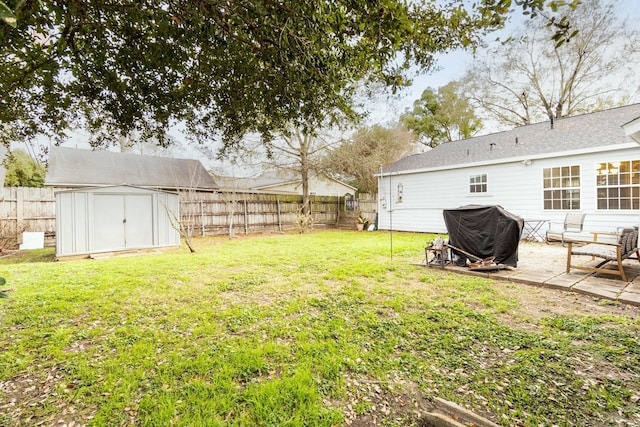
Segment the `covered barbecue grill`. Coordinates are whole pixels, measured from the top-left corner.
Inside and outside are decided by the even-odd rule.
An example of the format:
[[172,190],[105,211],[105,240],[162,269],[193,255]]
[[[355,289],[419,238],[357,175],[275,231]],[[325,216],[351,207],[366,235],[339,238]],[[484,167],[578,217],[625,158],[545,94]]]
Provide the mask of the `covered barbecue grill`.
[[497,205],[468,205],[453,209],[446,209],[443,213],[449,236],[449,244],[458,257],[469,258],[463,253],[454,249],[458,248],[481,259],[495,257],[494,263],[516,267],[518,258],[518,246],[524,223],[523,219],[509,212]]

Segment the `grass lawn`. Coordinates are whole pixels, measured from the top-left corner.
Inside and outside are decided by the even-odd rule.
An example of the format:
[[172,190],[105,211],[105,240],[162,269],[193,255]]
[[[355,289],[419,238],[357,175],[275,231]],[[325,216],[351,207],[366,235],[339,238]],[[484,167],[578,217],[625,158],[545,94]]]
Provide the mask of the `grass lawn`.
[[434,396],[453,401],[504,426],[565,426],[640,425],[640,308],[620,305],[570,293],[458,275],[412,265],[421,259],[426,241],[434,236],[394,232],[392,261],[388,232],[319,231],[304,235],[288,234],[237,239],[217,238],[195,240],[195,255],[183,248],[165,253],[97,260],[51,262],[52,250],[29,252],[25,258],[0,258],[0,272],[11,289],[10,299],[0,299],[0,425],[283,426],[421,426],[420,415],[431,409]]

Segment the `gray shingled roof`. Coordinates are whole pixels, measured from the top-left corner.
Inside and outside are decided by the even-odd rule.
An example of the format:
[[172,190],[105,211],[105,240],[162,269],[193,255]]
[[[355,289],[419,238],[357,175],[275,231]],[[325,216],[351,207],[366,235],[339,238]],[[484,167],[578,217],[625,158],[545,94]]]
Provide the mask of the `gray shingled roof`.
[[569,152],[634,142],[630,137],[626,136],[622,126],[640,116],[640,103],[627,106],[555,120],[552,129],[549,121],[515,128],[511,130],[442,144],[426,152],[406,157],[384,168],[384,173],[393,172],[405,172],[415,170],[502,160],[514,158],[526,158],[533,159],[554,153]]
[[[249,189],[258,190],[267,189],[270,187],[296,183],[301,183],[301,179],[298,174],[288,171],[279,171],[277,172],[265,172],[255,177],[240,178],[236,177],[224,177],[220,176],[216,178],[218,182],[222,187],[242,189],[248,190]],[[333,178],[324,173],[320,173],[325,177],[352,188],[355,190],[356,188]],[[315,172],[311,172],[312,176]]]
[[136,155],[135,154],[103,151],[96,151],[59,147],[55,146],[50,149],[45,185],[63,187],[123,185],[167,189],[195,188],[209,190],[218,188],[217,184],[198,160]]
[[281,185],[293,182],[298,182],[302,180],[292,174],[279,173],[281,174],[267,172],[254,177],[239,177],[217,176],[216,180],[221,187],[228,188],[233,188],[245,190],[254,189],[259,189],[264,187],[268,187],[276,185]]

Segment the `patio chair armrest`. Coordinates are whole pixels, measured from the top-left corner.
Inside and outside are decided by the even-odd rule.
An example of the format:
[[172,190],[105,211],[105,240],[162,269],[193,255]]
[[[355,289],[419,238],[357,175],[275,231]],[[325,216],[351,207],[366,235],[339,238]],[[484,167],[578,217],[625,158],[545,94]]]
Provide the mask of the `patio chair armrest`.
[[564,229],[564,222],[550,221],[548,221],[548,228],[549,230],[553,228],[554,228],[553,225],[558,226],[555,228]]
[[601,243],[598,239],[599,236],[612,236],[616,238],[617,239],[621,236],[622,232],[618,230],[619,231],[592,231],[589,233],[593,236],[593,240],[599,243]]
[[621,244],[617,242],[605,242],[594,240],[569,239],[565,239],[567,243],[572,244],[577,243],[586,245],[587,244],[594,244],[610,246],[616,246],[620,248]]

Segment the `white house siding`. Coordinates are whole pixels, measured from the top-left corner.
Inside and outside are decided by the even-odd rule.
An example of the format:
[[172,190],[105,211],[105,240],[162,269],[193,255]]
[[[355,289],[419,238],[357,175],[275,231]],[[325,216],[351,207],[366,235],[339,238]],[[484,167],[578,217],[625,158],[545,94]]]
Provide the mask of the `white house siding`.
[[[544,219],[562,223],[568,210],[543,210],[543,168],[580,165],[581,212],[586,213],[584,237],[590,237],[590,231],[612,231],[621,226],[637,226],[640,222],[640,210],[598,210],[596,194],[596,168],[598,163],[636,160],[640,160],[640,146],[628,148],[608,148],[599,152],[533,159],[529,165],[523,164],[523,159],[514,159],[505,163],[469,166],[412,173],[403,172],[386,175],[379,179],[379,228],[389,230],[446,233],[442,210],[470,204],[500,205],[509,211],[526,219]],[[470,194],[469,189],[469,176],[487,174],[488,190],[486,194]],[[403,185],[402,203],[397,200],[398,183]],[[391,180],[391,193],[388,185]]]
[[316,180],[312,179],[310,183],[310,193],[317,195],[336,196],[343,196],[346,194],[355,194],[355,188],[347,186],[335,181],[329,180],[324,180],[320,179]]
[[[309,191],[311,195],[330,196],[343,196],[348,193],[350,194],[354,194],[354,188],[347,186],[335,181],[311,178],[309,182]],[[302,195],[302,184],[300,180],[296,182],[291,182],[278,185],[269,186],[268,191],[298,194]]]

